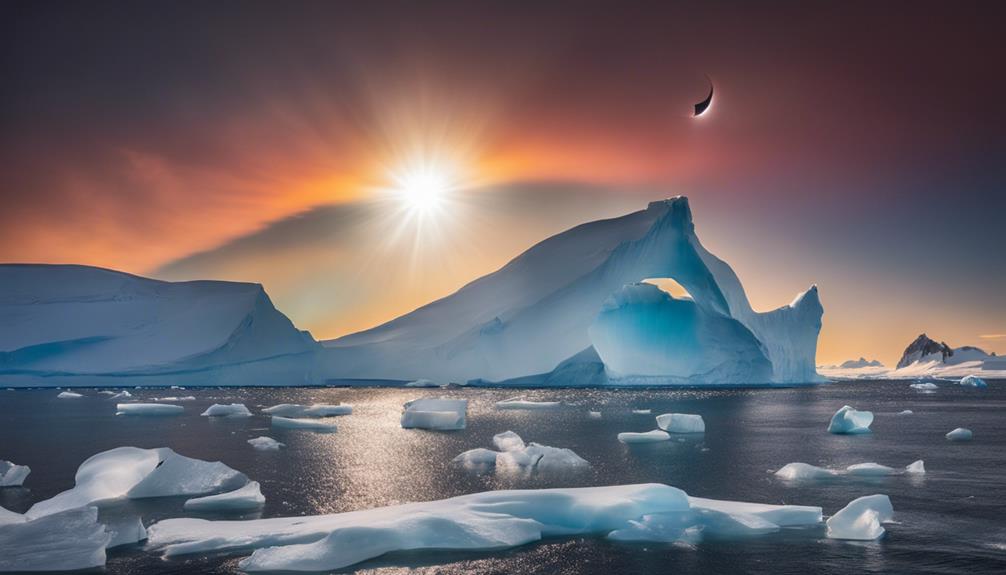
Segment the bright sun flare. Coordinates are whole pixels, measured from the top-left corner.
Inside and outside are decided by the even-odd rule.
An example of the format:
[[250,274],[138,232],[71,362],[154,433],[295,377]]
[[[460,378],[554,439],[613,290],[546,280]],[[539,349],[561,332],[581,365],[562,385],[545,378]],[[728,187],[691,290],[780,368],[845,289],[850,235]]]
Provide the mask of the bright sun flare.
[[437,207],[443,200],[449,188],[449,183],[445,174],[432,170],[423,170],[407,174],[402,179],[400,186],[401,193],[412,208],[422,210],[427,210]]

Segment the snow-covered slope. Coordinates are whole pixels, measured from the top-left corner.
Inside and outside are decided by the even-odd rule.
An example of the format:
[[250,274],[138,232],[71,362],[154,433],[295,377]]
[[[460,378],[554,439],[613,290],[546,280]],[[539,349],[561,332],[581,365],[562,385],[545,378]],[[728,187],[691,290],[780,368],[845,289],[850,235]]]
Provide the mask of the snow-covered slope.
[[766,313],[753,311],[736,276],[729,266],[705,250],[695,234],[687,198],[679,197],[650,204],[647,209],[618,218],[587,223],[542,241],[499,270],[465,286],[456,293],[371,330],[324,343],[323,374],[330,378],[375,378],[409,380],[422,376],[436,381],[501,380],[551,372],[559,364],[593,346],[588,331],[607,298],[627,284],[654,278],[672,278],[686,290],[701,313],[735,319],[754,335],[772,366],[771,382],[807,382],[817,380],[814,360],[822,310],[815,286],[797,297],[791,305]]
[[973,346],[964,346],[953,348],[944,342],[937,342],[923,333],[907,346],[895,369],[889,369],[882,366],[861,365],[821,367],[821,372],[824,376],[835,379],[896,379],[941,378],[958,379],[968,375],[990,378],[1006,378],[1006,359]]
[[[288,371],[280,363],[310,367],[313,352],[318,346],[309,335],[296,329],[287,317],[276,310],[260,285],[228,282],[204,281],[174,283],[158,281],[109,270],[85,266],[12,264],[0,266],[0,382],[10,385],[67,385],[92,383],[95,376],[136,377],[139,384],[160,375],[200,373],[206,383],[262,384],[269,381],[247,381],[257,373],[270,377]],[[257,368],[240,370],[243,375],[236,381],[222,381],[228,368],[255,363]],[[290,380],[270,383],[290,384]]]

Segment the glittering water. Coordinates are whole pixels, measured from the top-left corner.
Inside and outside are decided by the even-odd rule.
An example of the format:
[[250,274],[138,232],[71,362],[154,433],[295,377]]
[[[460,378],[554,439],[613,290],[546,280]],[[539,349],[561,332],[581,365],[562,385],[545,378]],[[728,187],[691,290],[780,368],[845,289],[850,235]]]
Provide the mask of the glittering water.
[[[243,518],[330,513],[413,501],[438,499],[491,489],[605,485],[647,482],[668,483],[696,496],[757,502],[819,505],[830,515],[861,494],[886,493],[893,499],[897,521],[880,542],[856,543],[782,534],[737,541],[704,542],[693,548],[660,544],[618,544],[598,538],[557,539],[502,552],[419,552],[394,554],[355,566],[362,573],[428,572],[433,573],[807,573],[1002,573],[1006,566],[1006,382],[992,382],[986,391],[943,384],[935,394],[908,389],[908,381],[835,384],[810,388],[739,390],[545,390],[334,388],[131,390],[135,401],[167,395],[196,395],[180,417],[115,417],[115,402],[88,389],[80,400],[57,400],[55,390],[0,391],[0,457],[33,468],[25,487],[0,489],[0,505],[22,513],[33,503],[71,487],[76,466],[92,454],[119,446],[170,447],[187,456],[221,461],[260,482],[268,503],[253,515],[197,515],[210,518]],[[588,471],[525,476],[472,473],[449,462],[462,450],[491,446],[492,435],[510,429],[529,441],[570,448],[593,465]],[[338,418],[339,432],[328,434],[271,428],[265,415],[234,420],[198,416],[213,402],[243,402],[254,411],[279,403],[341,402],[354,404],[354,414]],[[901,467],[923,458],[928,472],[922,479],[907,476],[786,484],[768,473],[794,460],[833,468],[866,461]],[[219,556],[164,560],[137,547],[111,551],[106,571],[112,573],[235,573],[238,556]],[[398,426],[403,402],[433,395],[469,398],[468,429],[456,432],[405,431]],[[667,412],[701,413],[708,433],[656,444],[625,446],[615,440],[617,432],[653,430],[655,415]],[[195,514],[182,512],[183,497],[122,503],[103,510],[105,519],[138,512],[147,525],[161,518]],[[824,432],[830,416],[845,403],[875,412],[873,434],[839,437]],[[494,402],[519,394],[534,400],[562,401],[563,409],[544,411],[496,411]],[[288,445],[279,452],[256,452],[245,440],[266,434]],[[975,431],[971,443],[949,443],[943,435],[959,425]],[[602,411],[602,419],[589,419],[587,410]],[[632,409],[651,409],[653,415],[632,414]],[[903,409],[913,409],[914,415],[895,415]]]

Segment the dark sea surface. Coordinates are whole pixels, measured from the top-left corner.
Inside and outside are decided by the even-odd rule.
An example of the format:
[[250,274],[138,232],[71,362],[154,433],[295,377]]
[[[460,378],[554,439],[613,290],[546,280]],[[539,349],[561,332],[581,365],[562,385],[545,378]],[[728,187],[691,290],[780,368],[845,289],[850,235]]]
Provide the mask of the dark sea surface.
[[[944,384],[934,393],[915,392],[906,381],[843,383],[790,389],[642,390],[558,389],[554,390],[351,388],[130,389],[134,401],[156,397],[194,395],[182,417],[116,417],[115,401],[86,388],[82,399],[56,399],[57,389],[0,391],[0,458],[32,467],[24,488],[0,488],[0,505],[17,512],[72,486],[75,470],[86,457],[120,446],[169,447],[186,456],[221,461],[260,482],[267,501],[261,512],[250,515],[201,515],[182,511],[183,497],[120,503],[102,510],[102,518],[138,513],[147,525],[165,517],[249,518],[332,513],[497,489],[586,486],[657,482],[676,486],[694,496],[765,503],[821,506],[828,516],[858,496],[881,493],[891,496],[896,523],[887,525],[887,535],[876,543],[826,540],[823,530],[694,545],[615,543],[600,537],[554,539],[502,552],[414,552],[389,555],[348,569],[359,573],[585,573],[763,573],[767,574],[848,573],[1006,573],[1006,381],[990,381],[986,390]],[[527,441],[571,449],[593,465],[588,471],[524,476],[473,473],[450,462],[458,453],[477,447],[490,447],[493,434],[512,429]],[[110,551],[106,572],[115,574],[236,573],[239,555],[165,560],[134,546]],[[769,472],[793,461],[836,468],[867,461],[900,468],[918,459],[925,460],[926,475],[784,483]],[[451,432],[404,430],[398,424],[403,403],[415,398],[442,396],[470,399],[467,430]],[[353,403],[354,414],[337,418],[338,432],[329,434],[273,428],[260,409],[277,403]],[[704,417],[708,432],[656,444],[628,446],[616,441],[617,432],[655,429],[654,415],[669,412],[698,413]],[[825,432],[832,413],[847,404],[876,414],[870,435],[840,436]],[[564,408],[544,411],[497,410],[493,403],[518,395],[533,400],[563,402]],[[199,417],[211,403],[243,402],[257,415],[239,419]],[[245,440],[262,435],[270,436],[288,445],[278,452],[256,451]],[[972,429],[974,441],[953,443],[943,437],[957,426]],[[587,410],[602,411],[602,419],[589,419]],[[651,409],[652,415],[633,414],[632,409]],[[908,408],[914,415],[896,415]]]

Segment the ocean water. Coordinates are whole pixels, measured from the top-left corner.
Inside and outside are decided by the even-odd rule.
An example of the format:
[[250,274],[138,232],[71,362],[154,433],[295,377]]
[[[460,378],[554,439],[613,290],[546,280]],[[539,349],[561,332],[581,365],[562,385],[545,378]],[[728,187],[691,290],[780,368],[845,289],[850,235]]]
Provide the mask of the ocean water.
[[[694,496],[755,502],[817,505],[829,516],[856,497],[877,493],[890,495],[896,514],[885,538],[875,542],[849,542],[824,539],[823,531],[701,543],[695,546],[617,543],[591,537],[556,539],[500,552],[414,552],[393,554],[348,568],[359,573],[648,573],[1006,573],[1006,381],[990,381],[986,391],[943,384],[933,394],[911,390],[906,382],[841,383],[794,389],[658,390],[555,389],[549,390],[351,388],[130,389],[134,400],[194,394],[196,401],[182,402],[187,412],[179,417],[115,417],[115,401],[86,388],[82,399],[56,399],[57,390],[0,391],[0,457],[33,468],[24,488],[0,488],[0,505],[18,512],[71,486],[77,465],[94,453],[120,446],[169,447],[186,456],[221,461],[260,482],[268,502],[253,515],[202,515],[182,511],[183,497],[120,503],[102,510],[102,518],[139,513],[145,524],[176,515],[236,519],[340,512],[413,501],[432,500],[491,489],[588,486],[656,482],[677,486]],[[589,471],[528,475],[477,474],[450,463],[453,456],[474,447],[490,447],[493,434],[513,429],[526,440],[571,449],[591,463]],[[234,420],[198,416],[211,403],[243,402],[253,411],[279,403],[352,403],[354,414],[337,418],[339,430],[331,434],[270,428],[266,415]],[[111,551],[106,573],[235,573],[240,555],[164,559],[133,546]],[[918,459],[924,459],[927,475],[786,483],[769,472],[795,460],[833,468],[867,461],[900,468]],[[400,429],[401,404],[415,398],[440,396],[469,398],[468,427],[464,431],[440,432]],[[616,440],[617,432],[653,430],[657,413],[694,412],[705,417],[707,433],[656,444],[626,446]],[[875,412],[872,434],[839,437],[825,432],[830,416],[845,404]],[[543,411],[496,410],[493,403],[517,395],[534,400],[563,401],[562,409]],[[281,452],[259,452],[245,440],[264,434],[288,444]],[[955,427],[969,427],[976,434],[970,443],[949,443],[943,435]],[[602,419],[589,419],[588,410],[602,411]],[[633,414],[632,409],[651,409],[652,415]],[[905,408],[914,415],[896,415]]]

